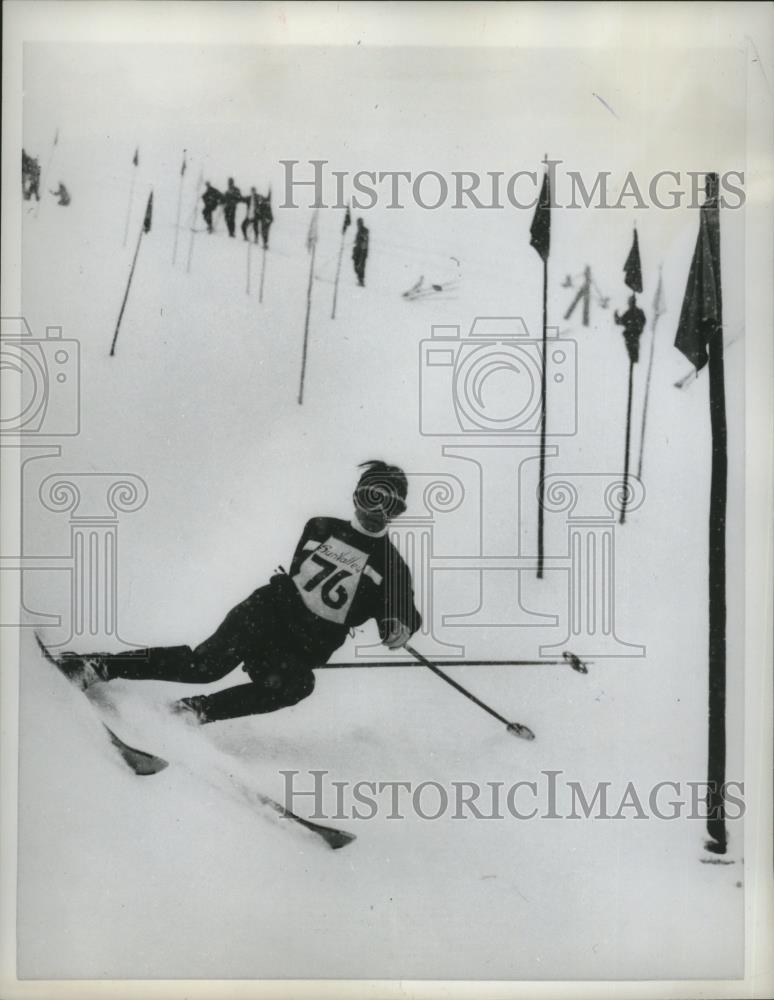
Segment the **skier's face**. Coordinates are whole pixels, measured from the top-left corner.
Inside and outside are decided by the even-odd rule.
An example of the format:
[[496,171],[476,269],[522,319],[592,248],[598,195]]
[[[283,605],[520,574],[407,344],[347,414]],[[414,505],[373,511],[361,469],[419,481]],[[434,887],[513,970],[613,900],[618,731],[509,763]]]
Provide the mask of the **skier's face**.
[[359,522],[367,531],[374,532],[382,531],[388,523],[404,511],[406,507],[405,502],[391,490],[378,483],[372,485],[361,484],[355,492],[353,497],[356,517]]

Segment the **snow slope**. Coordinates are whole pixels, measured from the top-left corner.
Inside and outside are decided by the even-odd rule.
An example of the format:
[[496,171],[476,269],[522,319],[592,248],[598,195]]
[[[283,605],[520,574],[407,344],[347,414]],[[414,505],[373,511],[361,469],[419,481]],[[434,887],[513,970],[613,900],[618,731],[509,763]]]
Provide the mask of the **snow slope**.
[[[590,787],[604,779],[621,795],[627,782],[702,780],[705,769],[704,565],[708,455],[706,379],[679,393],[672,384],[687,367],[670,345],[695,234],[696,215],[685,211],[664,236],[650,218],[640,229],[640,244],[667,246],[664,275],[670,314],[661,324],[646,470],[647,500],[617,535],[618,628],[622,637],[647,645],[643,659],[596,661],[587,677],[554,667],[454,668],[454,675],[505,714],[536,730],[535,743],[520,742],[422,668],[318,671],[315,696],[283,712],[191,731],[164,712],[180,686],[115,682],[96,696],[124,738],[174,761],[156,778],[133,778],[106,743],[92,708],[37,656],[27,634],[22,647],[20,730],[19,972],[29,978],[546,978],[725,977],[740,971],[742,941],[741,830],[733,827],[731,866],[700,864],[703,825],[699,821],[394,819],[341,820],[359,839],[338,853],[246,805],[230,775],[281,798],[283,770],[326,769],[330,780],[528,782],[553,769]],[[230,607],[290,556],[303,522],[313,513],[347,514],[357,462],[381,456],[415,471],[462,473],[434,440],[417,433],[418,344],[434,322],[468,325],[476,315],[521,315],[539,333],[539,262],[527,241],[528,217],[469,220],[457,299],[407,304],[399,295],[423,273],[432,281],[460,247],[456,233],[431,219],[421,241],[414,216],[387,226],[374,215],[367,289],[356,289],[346,250],[337,319],[329,319],[341,213],[321,214],[305,406],[296,404],[308,267],[304,245],[309,211],[277,210],[262,305],[256,300],[261,256],[252,252],[251,293],[246,293],[246,247],[223,234],[195,236],[190,275],[186,271],[189,231],[182,229],[176,267],[171,266],[178,179],[156,184],[154,228],[144,239],[114,359],[107,355],[151,179],[140,174],[127,247],[120,246],[128,175],[96,147],[91,168],[110,181],[78,188],[67,212],[47,202],[25,220],[23,311],[36,335],[52,323],[82,343],[82,433],[63,443],[63,457],[30,462],[25,486],[27,554],[60,553],[67,544],[65,521],[36,502],[38,483],[51,472],[134,472],[149,484],[148,504],[120,522],[119,633],[129,643],[196,643],[210,633]],[[563,329],[579,343],[581,431],[562,445],[557,469],[617,473],[622,461],[626,355],[610,315],[595,308],[593,327]],[[555,630],[449,629],[444,634],[475,656],[531,658]],[[619,273],[631,232],[617,217],[600,219],[587,252],[600,261],[598,282],[623,299]],[[552,263],[556,276],[578,268],[577,241],[589,238],[589,220],[567,212],[555,223]],[[559,573],[524,581],[528,606],[556,613],[563,608],[564,583]],[[739,667],[732,685],[730,778],[739,775],[740,640],[732,631],[729,662]],[[26,608],[62,611],[54,573],[25,580]],[[475,608],[477,583],[470,576],[447,583],[445,613]],[[740,451],[732,457],[731,524],[740,524]],[[561,518],[548,518],[546,551],[560,551],[567,529]],[[534,508],[528,502],[520,528],[526,551],[535,552]],[[738,622],[741,567],[734,561],[729,590],[732,622]],[[742,349],[729,352],[729,385],[739,385]],[[549,314],[560,317],[568,301],[552,281]],[[731,394],[732,440],[739,440],[741,399]],[[193,201],[197,164],[186,175],[184,219]],[[648,260],[645,302],[654,291],[655,269]]]

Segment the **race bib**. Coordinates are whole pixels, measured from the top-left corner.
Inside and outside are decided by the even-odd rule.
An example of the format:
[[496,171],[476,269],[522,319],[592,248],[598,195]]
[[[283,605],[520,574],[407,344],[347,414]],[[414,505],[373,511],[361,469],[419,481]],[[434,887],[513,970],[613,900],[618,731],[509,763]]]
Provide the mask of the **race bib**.
[[293,580],[305,605],[316,615],[326,620],[341,624],[345,621],[367,562],[367,555],[350,544],[331,536],[317,547],[301,564]]

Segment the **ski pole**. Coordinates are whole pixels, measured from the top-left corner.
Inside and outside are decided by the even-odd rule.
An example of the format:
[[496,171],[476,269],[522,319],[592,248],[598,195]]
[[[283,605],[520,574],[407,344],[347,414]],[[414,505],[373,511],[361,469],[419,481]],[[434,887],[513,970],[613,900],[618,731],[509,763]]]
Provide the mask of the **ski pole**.
[[[524,660],[520,659],[462,660],[449,661],[452,666],[538,666],[542,667],[555,666],[569,666],[578,673],[588,674],[588,663],[594,661],[584,661],[569,651],[564,651],[559,659]],[[412,666],[415,661],[402,659],[374,660],[364,660],[358,661],[335,661],[316,664],[315,669],[336,669],[355,668],[359,669],[388,668],[394,668]]]
[[482,701],[461,685],[450,677],[411,646],[407,644],[404,648],[420,663],[425,666],[447,683],[489,714],[505,725],[508,732],[516,736],[529,740],[535,740],[535,733],[525,725],[515,722],[510,722],[504,717]]

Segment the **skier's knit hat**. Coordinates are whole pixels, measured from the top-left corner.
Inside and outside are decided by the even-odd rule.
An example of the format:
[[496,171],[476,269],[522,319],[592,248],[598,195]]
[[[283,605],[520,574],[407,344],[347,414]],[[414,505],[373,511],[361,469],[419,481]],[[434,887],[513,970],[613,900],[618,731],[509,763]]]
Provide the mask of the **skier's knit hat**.
[[401,468],[378,460],[370,460],[357,467],[364,470],[355,489],[354,497],[356,505],[367,512],[380,511],[390,518],[398,516],[406,510],[406,500],[408,489],[407,477]]

